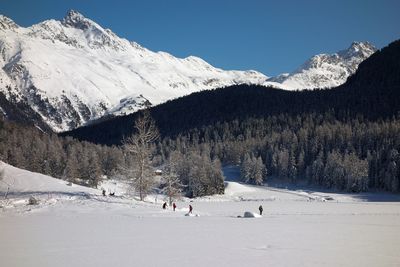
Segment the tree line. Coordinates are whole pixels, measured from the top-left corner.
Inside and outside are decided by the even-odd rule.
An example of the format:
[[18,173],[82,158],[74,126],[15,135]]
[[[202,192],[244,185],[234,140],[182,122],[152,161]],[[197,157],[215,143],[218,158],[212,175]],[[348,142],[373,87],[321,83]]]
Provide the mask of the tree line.
[[163,157],[161,162],[168,159],[173,150],[208,151],[211,158],[219,161],[223,164],[231,164],[240,166],[243,181],[258,184],[265,182],[270,178],[274,178],[293,183],[300,181],[306,181],[311,184],[333,189],[357,192],[377,189],[395,192],[399,192],[400,172],[400,118],[395,118],[373,122],[362,117],[344,122],[336,120],[331,114],[303,114],[295,116],[282,114],[260,119],[235,120],[230,122],[218,123],[189,131],[174,139],[164,138],[159,145],[159,157]]
[[[170,151],[171,156],[167,159],[160,154],[162,142],[154,142],[159,134],[148,136],[147,125],[140,126],[140,118],[132,127],[136,128],[136,133],[125,139],[123,146],[112,146],[98,145],[88,142],[76,140],[70,137],[60,137],[55,134],[47,134],[34,127],[17,124],[0,118],[0,160],[19,168],[41,173],[75,183],[96,187],[103,177],[121,177],[131,180],[135,186],[135,190],[141,200],[157,186],[161,186],[165,193],[171,197],[182,191],[188,196],[194,197],[224,192],[224,188],[220,162],[216,159],[212,160],[209,153],[193,150],[187,155],[185,149]],[[157,185],[154,181],[154,170],[161,167],[166,170],[162,184]],[[156,127],[152,121],[152,132],[157,132]],[[145,118],[146,123],[152,119]]]
[[[151,140],[146,148],[146,163],[136,154],[140,149],[127,146],[112,146],[96,145],[88,142],[75,140],[70,137],[62,138],[55,135],[48,135],[35,128],[22,126],[6,121],[0,121],[0,155],[2,160],[18,167],[72,181],[83,181],[90,186],[96,186],[102,175],[112,176],[121,173],[123,168],[142,170],[140,175],[136,172],[129,177],[133,178],[153,175],[147,171],[159,167],[167,169],[170,175],[178,177],[184,191],[189,196],[193,197],[223,192],[223,176],[220,169],[223,164],[240,165],[243,181],[258,184],[266,183],[270,177],[293,183],[303,181],[328,188],[357,192],[376,189],[396,192],[400,191],[400,118],[396,117],[384,120],[371,121],[360,116],[356,119],[345,121],[336,120],[332,114],[305,114],[295,116],[284,114],[262,118],[250,118],[245,120],[217,123],[188,131],[173,138],[167,137]],[[139,141],[131,140],[131,145]]]

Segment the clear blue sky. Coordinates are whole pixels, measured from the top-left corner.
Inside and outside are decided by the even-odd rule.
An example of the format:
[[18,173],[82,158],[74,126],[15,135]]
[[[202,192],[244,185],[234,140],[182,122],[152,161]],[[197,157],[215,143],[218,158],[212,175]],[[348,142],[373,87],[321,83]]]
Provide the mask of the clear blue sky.
[[0,13],[11,18],[19,25],[26,26],[51,18],[62,19],[69,9],[74,9],[106,28],[112,29],[117,35],[137,42],[147,48],[156,51],[165,51],[179,57],[191,55],[199,56],[215,66],[227,69],[255,69],[269,76],[292,71],[312,55],[324,52],[331,53],[348,47],[352,41],[369,41],[380,48],[400,37],[400,0],[295,0],[291,1],[243,0],[153,0],[129,1],[115,0],[109,1],[86,0],[0,0]]

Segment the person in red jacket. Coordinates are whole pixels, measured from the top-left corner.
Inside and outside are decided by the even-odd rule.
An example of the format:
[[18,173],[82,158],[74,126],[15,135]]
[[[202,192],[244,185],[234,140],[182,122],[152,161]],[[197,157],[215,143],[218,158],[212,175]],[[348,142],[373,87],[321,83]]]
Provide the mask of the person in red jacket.
[[174,202],[172,206],[173,206],[173,210],[174,212],[176,208],[176,204]]
[[192,214],[193,207],[190,205],[189,206],[189,213]]

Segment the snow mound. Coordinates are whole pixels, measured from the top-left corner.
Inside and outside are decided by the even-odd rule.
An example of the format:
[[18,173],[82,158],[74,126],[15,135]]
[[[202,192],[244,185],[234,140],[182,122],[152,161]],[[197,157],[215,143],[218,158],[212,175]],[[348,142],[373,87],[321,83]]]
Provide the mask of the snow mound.
[[246,185],[243,185],[236,182],[225,182],[225,195],[232,195],[246,193],[255,191],[256,190]]
[[9,196],[13,197],[34,195],[47,194],[59,194],[78,195],[99,194],[99,190],[73,184],[68,186],[68,182],[48,176],[16,168],[0,161],[0,169],[4,169],[4,178],[0,182],[0,194],[4,195],[8,192]]
[[244,216],[242,217],[247,218],[260,218],[263,216],[256,213],[247,211],[245,213],[244,211]]
[[199,216],[201,215],[197,214],[186,213],[185,216],[192,217],[201,217]]

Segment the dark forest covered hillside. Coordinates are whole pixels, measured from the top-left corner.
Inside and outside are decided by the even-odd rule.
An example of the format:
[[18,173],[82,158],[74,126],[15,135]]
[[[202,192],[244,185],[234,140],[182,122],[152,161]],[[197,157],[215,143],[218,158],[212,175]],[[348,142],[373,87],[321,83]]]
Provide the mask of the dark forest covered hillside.
[[[248,118],[263,118],[274,115],[285,114],[294,116],[306,113],[329,113],[336,119],[344,121],[361,116],[366,119],[371,120],[386,119],[396,115],[400,109],[400,41],[395,41],[360,64],[359,68],[355,75],[351,76],[345,84],[337,88],[326,90],[308,90],[293,92],[252,85],[240,85],[214,90],[198,92],[160,105],[152,108],[151,113],[164,137],[172,137],[191,129],[209,125],[218,122],[228,122],[234,120],[244,120]],[[104,144],[119,144],[124,136],[131,135],[133,122],[137,113],[127,116],[114,118],[101,123],[80,128],[61,135],[69,135],[84,140]]]

